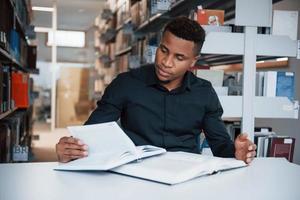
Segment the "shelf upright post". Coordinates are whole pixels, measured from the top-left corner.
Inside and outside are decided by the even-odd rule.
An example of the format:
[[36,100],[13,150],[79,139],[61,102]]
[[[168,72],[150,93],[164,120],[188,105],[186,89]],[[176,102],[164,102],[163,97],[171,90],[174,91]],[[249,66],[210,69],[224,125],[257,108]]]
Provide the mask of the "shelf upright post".
[[245,26],[244,43],[244,50],[243,63],[244,67],[243,68],[243,90],[242,113],[242,133],[247,133],[253,142],[254,136],[254,128],[255,124],[254,115],[254,106],[256,75],[256,58],[255,43],[257,31],[257,27]]
[[256,60],[257,50],[256,46],[257,36],[257,27],[270,27],[272,19],[272,0],[252,0],[250,4],[248,0],[236,0],[236,12],[235,25],[244,26],[245,33],[244,34],[244,47],[243,62],[244,66],[243,73],[243,86],[242,121],[242,133],[247,133],[252,141],[254,141],[254,137],[255,117],[254,108],[256,76]]
[[53,3],[52,22],[53,41],[52,46],[52,61],[51,65],[52,77],[51,98],[51,131],[53,131],[55,129],[56,125],[56,82],[57,64],[57,49],[56,40],[57,22],[57,4],[56,0],[54,0]]

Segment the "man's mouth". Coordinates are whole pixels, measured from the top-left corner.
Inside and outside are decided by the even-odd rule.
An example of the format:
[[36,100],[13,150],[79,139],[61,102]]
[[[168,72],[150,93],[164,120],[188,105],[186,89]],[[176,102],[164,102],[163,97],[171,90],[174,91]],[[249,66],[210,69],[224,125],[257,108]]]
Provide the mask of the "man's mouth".
[[165,77],[169,77],[171,74],[163,70],[160,66],[156,66],[158,72],[160,76]]

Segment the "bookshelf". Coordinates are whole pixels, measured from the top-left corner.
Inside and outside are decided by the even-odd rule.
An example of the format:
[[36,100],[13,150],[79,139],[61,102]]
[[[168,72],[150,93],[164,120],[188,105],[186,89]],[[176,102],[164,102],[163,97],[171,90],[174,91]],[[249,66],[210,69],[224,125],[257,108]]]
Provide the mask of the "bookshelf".
[[3,119],[9,115],[13,113],[18,109],[16,108],[14,108],[10,110],[0,114],[0,120]]
[[130,47],[128,47],[122,50],[115,53],[115,56],[120,56],[127,53],[128,51],[129,53],[132,49],[131,45]]
[[[244,71],[245,78],[243,92],[244,90],[244,96],[220,96],[220,100],[224,109],[224,113],[223,118],[227,120],[242,120],[243,132],[249,133],[251,139],[254,139],[254,118],[279,118],[298,119],[299,104],[298,101],[291,101],[286,97],[276,97],[272,98],[264,97],[255,97],[255,85],[256,61],[268,60],[272,60],[279,57],[297,57],[297,41],[293,40],[286,36],[278,36],[267,34],[262,34],[262,27],[271,27],[272,4],[281,0],[273,0],[255,1],[251,7],[245,5],[247,1],[241,0],[232,0],[226,1],[214,0],[212,1],[202,1],[201,4],[204,9],[219,9],[225,11],[225,21],[232,21],[234,17],[236,20],[232,27],[239,28],[237,32],[223,32],[209,31],[202,49],[201,65],[206,66],[216,66],[234,64],[245,65],[239,68]],[[151,15],[149,10],[145,12],[146,18],[137,25],[132,35],[133,39],[129,56],[135,55],[137,51],[136,43],[152,40],[150,35],[159,32],[166,23],[174,17],[181,15],[187,15],[200,4],[198,0],[179,0],[170,5],[169,10],[159,12]],[[139,3],[147,2],[149,9],[151,1],[141,0]],[[280,62],[277,66],[282,66],[288,64]],[[257,16],[251,17],[254,9]],[[122,26],[118,25],[117,31],[122,30]],[[117,51],[116,56],[118,57],[122,51]],[[146,63],[141,59],[140,64]],[[134,21],[131,15],[131,23]]]
[[[292,102],[286,97],[270,97],[256,96],[254,99],[254,118],[271,118],[294,119],[298,119],[299,111],[299,102]],[[222,118],[227,121],[240,121],[243,115],[242,112],[242,96],[219,96],[220,101],[223,106],[224,113]]]
[[[36,68],[36,47],[28,45],[30,42],[26,34],[26,30],[30,24],[32,14],[29,5],[31,5],[30,0],[21,0],[17,1],[9,0],[1,0],[1,6],[0,10],[2,19],[0,23],[1,38],[0,45],[0,91],[1,95],[0,102],[0,133],[1,141],[0,145],[1,149],[0,156],[0,162],[11,162],[28,161],[30,152],[28,151],[30,148],[33,122],[32,118],[33,102],[34,98],[32,93],[33,91],[33,81],[30,77],[30,74],[38,74],[40,70]],[[27,150],[22,152],[16,150],[22,148]]]

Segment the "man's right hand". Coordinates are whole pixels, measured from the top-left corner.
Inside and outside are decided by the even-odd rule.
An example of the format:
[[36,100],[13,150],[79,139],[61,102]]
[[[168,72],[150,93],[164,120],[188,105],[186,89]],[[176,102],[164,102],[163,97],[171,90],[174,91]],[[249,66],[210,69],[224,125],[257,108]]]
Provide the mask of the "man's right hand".
[[58,157],[58,161],[61,162],[65,163],[75,159],[82,158],[88,156],[88,146],[78,139],[71,137],[62,137],[56,145],[56,152]]

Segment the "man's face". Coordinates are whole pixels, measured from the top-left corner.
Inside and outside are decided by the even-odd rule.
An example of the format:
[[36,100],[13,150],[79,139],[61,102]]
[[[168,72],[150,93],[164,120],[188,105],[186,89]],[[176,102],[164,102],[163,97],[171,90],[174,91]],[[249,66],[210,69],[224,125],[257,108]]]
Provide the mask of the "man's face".
[[155,64],[155,68],[156,74],[158,78],[162,83],[169,84],[180,84],[184,75],[188,69],[194,65],[197,60],[197,57],[194,52],[194,46],[195,44],[191,41],[185,40],[177,37],[167,30],[163,35],[161,42],[156,52]]

